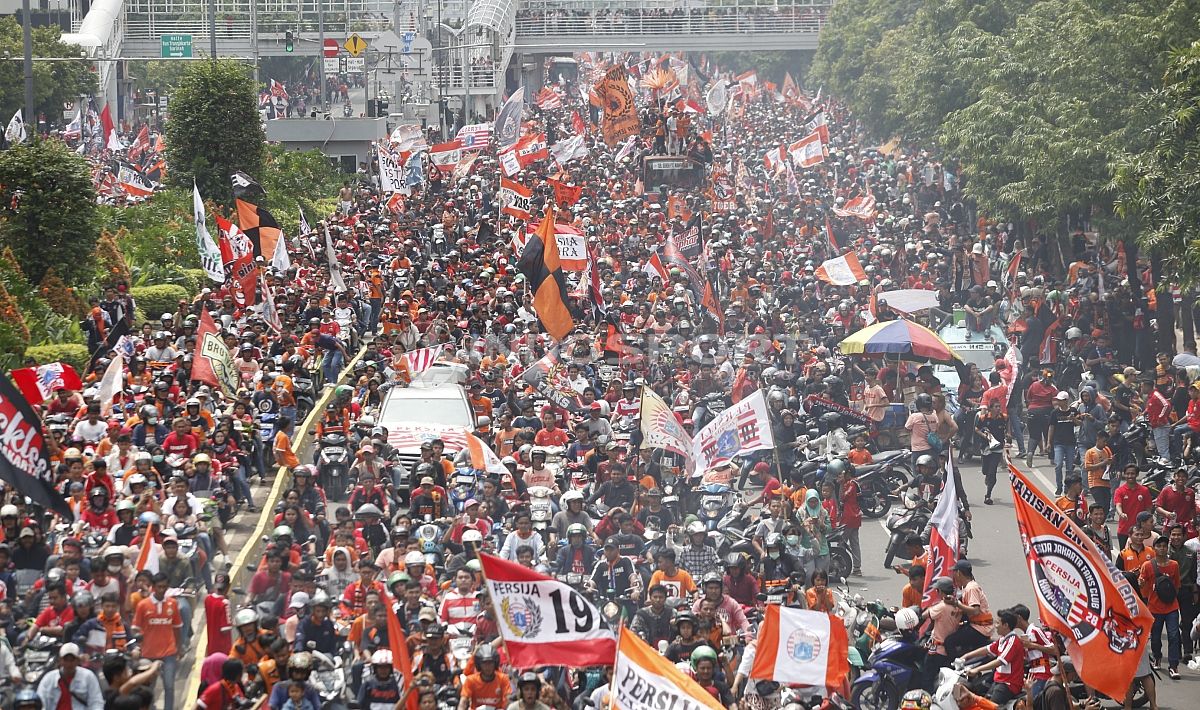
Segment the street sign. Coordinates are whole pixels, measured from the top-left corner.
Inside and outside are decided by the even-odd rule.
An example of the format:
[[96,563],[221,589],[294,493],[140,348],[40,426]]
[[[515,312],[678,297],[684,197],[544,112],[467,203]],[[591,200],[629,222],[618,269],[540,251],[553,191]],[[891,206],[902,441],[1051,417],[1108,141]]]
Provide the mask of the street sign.
[[193,36],[190,34],[165,34],[160,36],[161,50],[160,58],[191,58],[193,55]]
[[335,39],[327,39],[324,40],[323,49],[323,54],[325,58],[337,57],[340,50],[338,43]]
[[326,57],[323,59],[324,67],[324,72],[327,74],[338,74],[340,69],[340,61],[338,57]]
[[165,109],[168,107],[169,95],[159,95],[158,100],[158,105],[160,109]]
[[366,57],[348,57],[346,64],[346,70],[351,73],[356,73],[354,72],[362,73],[366,71]]
[[403,54],[407,54],[411,53],[412,45],[415,38],[415,32],[405,32],[402,36],[402,42],[401,51]]
[[343,46],[352,56],[357,57],[367,48],[367,43],[356,33],[350,36],[346,41]]

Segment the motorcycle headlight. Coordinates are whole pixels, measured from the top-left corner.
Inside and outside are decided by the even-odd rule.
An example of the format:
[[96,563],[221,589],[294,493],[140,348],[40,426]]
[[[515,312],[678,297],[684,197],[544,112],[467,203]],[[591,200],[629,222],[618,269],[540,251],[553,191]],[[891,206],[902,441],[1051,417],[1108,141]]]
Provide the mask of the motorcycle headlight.
[[603,605],[602,612],[606,618],[616,618],[620,613],[620,606],[611,600]]

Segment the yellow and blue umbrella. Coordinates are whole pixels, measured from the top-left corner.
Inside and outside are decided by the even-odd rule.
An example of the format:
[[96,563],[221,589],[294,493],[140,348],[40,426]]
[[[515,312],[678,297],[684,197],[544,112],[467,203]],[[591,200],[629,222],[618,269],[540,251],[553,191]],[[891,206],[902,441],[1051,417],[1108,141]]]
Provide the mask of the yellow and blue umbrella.
[[951,363],[962,360],[936,333],[912,321],[899,319],[873,324],[845,338],[839,345],[841,352],[847,354],[880,355],[897,359]]

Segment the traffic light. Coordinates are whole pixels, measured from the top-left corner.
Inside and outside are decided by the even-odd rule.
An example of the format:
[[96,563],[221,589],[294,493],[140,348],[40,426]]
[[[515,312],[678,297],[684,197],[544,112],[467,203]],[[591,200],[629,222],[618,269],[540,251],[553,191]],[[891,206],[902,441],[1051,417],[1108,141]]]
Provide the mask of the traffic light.
[[377,103],[378,113],[379,116],[384,117],[388,116],[389,106],[389,98],[379,98]]
[[291,31],[286,31],[285,36],[285,51],[290,53],[294,51],[294,33]]

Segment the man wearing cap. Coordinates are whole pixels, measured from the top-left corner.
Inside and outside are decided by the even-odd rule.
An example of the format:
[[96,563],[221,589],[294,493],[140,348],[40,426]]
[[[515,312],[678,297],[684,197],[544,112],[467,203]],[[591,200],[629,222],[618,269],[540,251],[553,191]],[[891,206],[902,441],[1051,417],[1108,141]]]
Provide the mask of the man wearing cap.
[[[297,629],[296,639],[292,649],[297,652],[312,650],[319,651],[326,654],[333,655],[337,654],[341,645],[340,639],[332,621],[329,617],[333,602],[327,595],[320,593],[312,601],[309,616],[301,621]],[[311,641],[316,646],[310,650],[307,644]]]
[[946,603],[960,611],[967,623],[963,624],[945,638],[946,655],[951,658],[957,658],[968,652],[981,647],[989,642],[993,624],[993,620],[987,597],[973,575],[973,565],[967,560],[959,560],[952,568],[951,577],[958,592],[957,596],[945,597]]
[[[104,710],[104,701],[98,679],[93,672],[79,665],[80,648],[75,643],[67,643],[60,646],[58,667],[47,672],[38,683],[37,692],[45,710]],[[173,699],[168,697],[165,701],[165,708],[173,707]]]

